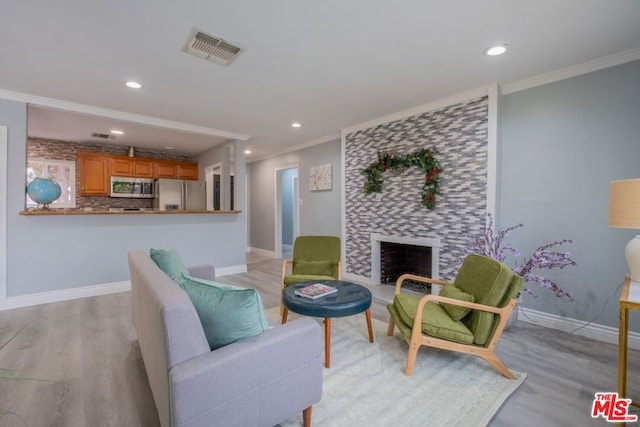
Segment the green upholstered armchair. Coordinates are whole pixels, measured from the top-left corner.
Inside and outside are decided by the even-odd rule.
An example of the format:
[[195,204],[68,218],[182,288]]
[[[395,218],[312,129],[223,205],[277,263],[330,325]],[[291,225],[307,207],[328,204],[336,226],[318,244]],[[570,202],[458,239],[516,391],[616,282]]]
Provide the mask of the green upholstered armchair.
[[[498,340],[516,303],[516,297],[522,286],[523,279],[501,262],[480,255],[472,254],[466,257],[453,283],[407,274],[400,276],[396,283],[394,302],[386,306],[391,315],[387,335],[393,335],[395,325],[409,344],[408,355],[404,373],[408,376],[412,375],[414,363],[420,346],[428,346],[465,353],[481,357],[504,376],[510,379],[516,378],[499,359],[494,351]],[[412,280],[444,286],[439,295],[414,296],[401,293],[401,285],[404,280]]]
[[[341,280],[341,266],[340,257],[341,251],[339,238],[335,236],[300,236],[295,239],[293,250],[293,259],[287,260],[283,260],[282,267],[282,271],[281,290],[290,285],[304,281],[317,280]],[[291,273],[287,274],[288,266],[291,265]]]

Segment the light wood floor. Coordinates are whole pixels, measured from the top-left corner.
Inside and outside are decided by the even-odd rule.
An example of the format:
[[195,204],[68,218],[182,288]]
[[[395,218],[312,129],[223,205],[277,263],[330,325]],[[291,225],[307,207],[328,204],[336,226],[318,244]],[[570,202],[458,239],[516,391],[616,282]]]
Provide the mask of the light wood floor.
[[[119,426],[156,427],[159,423],[130,318],[129,292],[0,312],[0,426]],[[616,346],[518,321],[512,329],[504,333],[497,352],[510,369],[528,372],[528,379],[506,402],[491,422],[491,426],[565,426],[608,425],[604,421],[591,419],[590,412],[594,393],[598,391],[616,391]],[[251,255],[248,259],[249,273],[220,277],[219,281],[259,289],[266,308],[279,305],[279,287],[280,261]],[[637,399],[640,395],[640,352],[631,350],[629,355],[630,393]],[[372,316],[386,322],[388,318],[384,302],[376,300],[372,307]],[[429,350],[422,348],[418,357],[429,357]],[[398,366],[398,375],[402,375],[402,366]]]

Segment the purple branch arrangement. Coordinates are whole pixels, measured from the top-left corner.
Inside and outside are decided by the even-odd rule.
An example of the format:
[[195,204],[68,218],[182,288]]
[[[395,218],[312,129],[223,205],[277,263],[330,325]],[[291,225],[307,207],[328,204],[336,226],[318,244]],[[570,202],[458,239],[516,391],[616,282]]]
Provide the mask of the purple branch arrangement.
[[[549,289],[559,298],[573,301],[573,297],[554,282],[538,274],[533,273],[537,270],[563,268],[577,265],[570,252],[562,252],[551,249],[566,243],[572,243],[572,240],[564,239],[552,242],[538,247],[530,257],[519,264],[518,259],[522,254],[510,244],[503,242],[506,236],[514,230],[523,227],[522,223],[495,231],[493,218],[491,214],[487,214],[488,220],[485,234],[471,239],[468,251],[482,255],[504,262],[509,254],[516,259],[516,266],[512,270],[524,279],[525,283],[533,283],[543,288]],[[525,287],[523,291],[532,296],[537,297],[530,287]]]

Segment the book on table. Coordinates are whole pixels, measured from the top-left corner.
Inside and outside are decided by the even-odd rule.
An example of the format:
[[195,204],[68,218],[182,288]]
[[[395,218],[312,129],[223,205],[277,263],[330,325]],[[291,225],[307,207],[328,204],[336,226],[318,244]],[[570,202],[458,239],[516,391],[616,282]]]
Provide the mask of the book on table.
[[333,287],[320,283],[314,283],[296,290],[294,292],[296,295],[312,299],[316,299],[333,293],[337,292],[337,288]]

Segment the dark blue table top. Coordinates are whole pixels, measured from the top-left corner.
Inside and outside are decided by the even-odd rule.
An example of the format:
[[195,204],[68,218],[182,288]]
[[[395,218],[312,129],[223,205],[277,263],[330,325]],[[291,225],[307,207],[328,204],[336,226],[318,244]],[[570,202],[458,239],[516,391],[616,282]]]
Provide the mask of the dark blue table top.
[[[372,300],[372,296],[370,291],[366,287],[349,282],[332,280],[316,280],[314,281],[302,282],[286,287],[282,296],[282,301],[285,307],[291,311],[302,315],[325,318],[349,316],[360,313],[370,308]],[[312,299],[295,295],[295,290],[306,286],[313,283],[322,283],[328,286],[336,287],[338,291],[334,293],[314,299]]]

